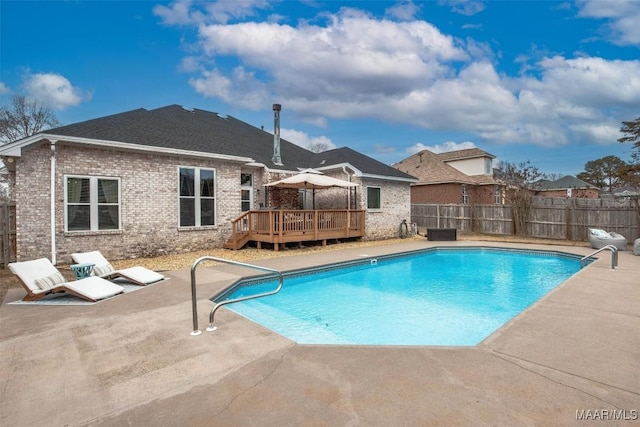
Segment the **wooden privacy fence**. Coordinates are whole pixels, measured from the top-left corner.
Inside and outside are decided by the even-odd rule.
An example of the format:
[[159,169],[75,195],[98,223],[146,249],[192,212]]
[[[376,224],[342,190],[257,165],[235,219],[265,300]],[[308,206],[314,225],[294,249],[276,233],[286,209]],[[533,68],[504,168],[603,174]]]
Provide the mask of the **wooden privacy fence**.
[[16,261],[16,230],[15,203],[10,202],[8,203],[0,203],[0,266],[4,269],[8,263]]
[[[625,200],[549,198],[534,197],[527,221],[527,233],[530,237],[582,241],[588,240],[587,228],[600,228],[624,235],[630,243],[640,237],[640,230],[638,222],[638,210],[633,201]],[[474,205],[452,204],[411,204],[411,221],[424,228],[455,228],[462,232],[474,232],[486,234],[509,235],[514,234],[512,205]]]

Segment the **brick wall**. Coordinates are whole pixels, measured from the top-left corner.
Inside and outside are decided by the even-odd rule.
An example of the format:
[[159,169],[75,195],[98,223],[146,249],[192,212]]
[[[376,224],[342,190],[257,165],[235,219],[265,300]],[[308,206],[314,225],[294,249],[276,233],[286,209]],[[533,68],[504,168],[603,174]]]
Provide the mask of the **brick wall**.
[[[98,148],[80,147],[58,142],[56,150],[55,218],[57,261],[61,263],[71,262],[70,253],[99,249],[108,259],[119,259],[186,252],[222,246],[230,232],[230,221],[240,214],[240,164],[187,157],[119,151]],[[16,183],[17,251],[18,261],[44,257],[51,258],[50,201],[50,148],[48,143],[40,143],[24,149],[22,157],[17,159]],[[121,178],[121,230],[90,232],[64,232],[64,178],[65,174]],[[178,166],[211,168],[216,170],[216,226],[178,229]]]
[[484,205],[489,204],[495,204],[495,185],[481,185],[477,186],[468,186],[469,198],[469,204],[480,204]]
[[442,203],[446,204],[455,203],[462,203],[462,188],[461,184],[449,183],[443,184],[421,185],[415,185],[411,187],[411,201],[415,204]]
[[[110,260],[179,253],[221,247],[229,236],[231,221],[241,213],[240,174],[250,172],[254,174],[254,192],[255,206],[265,202],[264,183],[280,179],[279,174],[267,177],[262,168],[249,169],[237,163],[183,156],[121,151],[98,147],[86,147],[60,142],[56,145],[55,200],[55,240],[56,262],[70,264],[72,252],[99,250]],[[46,257],[51,259],[50,193],[50,145],[46,141],[23,148],[22,157],[16,159],[16,179],[15,183],[17,260],[25,260]],[[94,176],[121,179],[121,230],[65,232],[64,203],[65,175]],[[316,190],[316,209],[346,209],[347,200],[351,200],[353,209],[366,209],[366,186],[371,185],[381,187],[382,209],[366,211],[366,240],[397,237],[400,221],[410,218],[410,187],[408,183],[390,183],[382,180],[353,178],[360,186],[355,190],[338,189]],[[216,169],[216,226],[185,228],[178,228],[178,170],[180,166]],[[298,208],[298,191],[285,191],[282,202]],[[336,177],[345,179],[337,172]]]
[[[462,184],[450,183],[442,184],[420,185],[415,185],[411,187],[411,199],[413,204],[457,204],[462,203]],[[467,190],[469,197],[468,204],[495,204],[495,185],[467,185]]]
[[[409,183],[394,182],[363,178],[355,180],[361,184],[358,188],[357,200],[358,204],[357,209],[366,209],[365,218],[366,223],[365,236],[365,240],[377,240],[398,237],[400,224],[404,218],[409,222],[411,217],[411,206],[410,195],[411,191]],[[381,210],[371,210],[367,209],[367,186],[381,187]]]

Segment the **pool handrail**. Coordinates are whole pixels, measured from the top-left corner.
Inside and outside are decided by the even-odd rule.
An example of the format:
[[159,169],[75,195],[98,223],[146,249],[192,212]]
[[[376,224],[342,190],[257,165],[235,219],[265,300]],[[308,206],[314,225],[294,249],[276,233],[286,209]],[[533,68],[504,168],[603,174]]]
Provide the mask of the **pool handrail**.
[[610,244],[598,249],[592,253],[581,258],[580,262],[581,268],[584,267],[584,261],[593,256],[604,250],[609,250],[612,252],[611,267],[612,270],[615,270],[616,266],[618,266],[618,248],[615,246]]
[[223,258],[208,256],[204,256],[197,259],[191,267],[191,288],[192,300],[193,330],[191,333],[192,336],[196,336],[202,333],[198,328],[197,302],[196,281],[196,267],[203,261],[212,261],[241,266],[275,273],[279,277],[279,282],[278,286],[275,290],[254,295],[218,302],[211,311],[209,318],[209,326],[205,329],[210,332],[217,330],[213,324],[215,311],[222,306],[228,304],[262,297],[272,295],[279,292],[283,285],[284,276],[277,270],[265,267],[229,260]]

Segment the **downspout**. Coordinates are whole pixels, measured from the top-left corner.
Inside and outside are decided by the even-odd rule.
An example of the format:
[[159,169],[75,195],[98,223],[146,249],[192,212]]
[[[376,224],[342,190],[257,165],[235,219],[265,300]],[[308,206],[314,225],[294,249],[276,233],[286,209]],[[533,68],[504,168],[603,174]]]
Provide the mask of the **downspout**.
[[[347,205],[347,209],[350,210],[351,208],[351,189],[349,189],[348,194]],[[348,167],[346,166],[342,166],[342,168],[343,172],[347,175],[347,179],[350,183],[351,181],[351,174],[348,173],[346,169]],[[355,189],[354,187],[354,191],[356,191]]]
[[55,223],[55,182],[56,160],[55,153],[56,155],[56,140],[50,142],[50,146],[51,152],[50,161],[51,165],[50,167],[51,171],[50,180],[50,215],[51,237],[51,262],[55,265],[57,261],[56,258],[56,243],[55,230],[56,232]]

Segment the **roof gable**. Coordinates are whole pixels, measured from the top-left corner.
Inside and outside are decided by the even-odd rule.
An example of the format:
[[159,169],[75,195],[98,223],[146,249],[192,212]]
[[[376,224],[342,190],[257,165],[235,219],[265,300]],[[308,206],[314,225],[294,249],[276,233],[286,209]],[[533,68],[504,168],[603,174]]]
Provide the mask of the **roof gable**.
[[423,150],[393,165],[393,167],[419,178],[419,184],[431,184],[454,183],[480,185],[495,184],[493,177],[481,176],[470,176],[465,174],[447,163],[442,159],[441,154],[437,154],[427,150]]
[[463,160],[475,158],[486,157],[493,159],[495,158],[495,156],[482,150],[478,148],[469,148],[471,149],[466,149],[447,152],[439,153],[437,155],[440,159],[446,162],[450,161],[459,160]]
[[317,153],[313,168],[321,169],[328,166],[348,163],[364,174],[374,177],[390,177],[402,180],[415,182],[416,178],[410,174],[406,173],[347,147],[344,147]]

